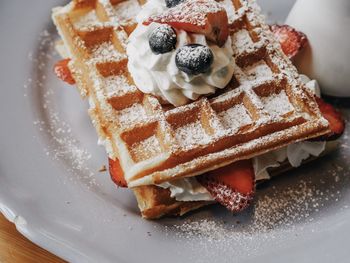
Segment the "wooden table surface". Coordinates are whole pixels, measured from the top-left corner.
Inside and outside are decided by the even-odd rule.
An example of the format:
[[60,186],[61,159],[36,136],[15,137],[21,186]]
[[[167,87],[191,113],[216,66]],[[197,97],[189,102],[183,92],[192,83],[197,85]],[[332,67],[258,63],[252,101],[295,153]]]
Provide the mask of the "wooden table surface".
[[39,262],[56,263],[66,263],[54,255],[41,248],[34,244],[23,236],[18,232],[13,224],[6,220],[6,219],[0,212],[0,263],[35,263]]

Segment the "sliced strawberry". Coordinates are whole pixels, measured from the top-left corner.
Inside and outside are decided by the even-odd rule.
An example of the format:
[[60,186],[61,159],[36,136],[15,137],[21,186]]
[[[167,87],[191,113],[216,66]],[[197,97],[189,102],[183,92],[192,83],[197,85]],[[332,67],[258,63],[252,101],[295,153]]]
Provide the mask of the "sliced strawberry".
[[68,66],[70,59],[64,59],[57,62],[54,67],[54,71],[57,77],[64,81],[65,82],[71,85],[73,85],[76,83],[74,78]]
[[223,205],[232,212],[238,212],[248,207],[254,195],[255,189],[255,178],[253,166],[251,160],[246,160],[242,161],[239,161],[232,164],[197,177],[198,181],[206,188],[216,201]]
[[315,96],[316,101],[322,114],[324,118],[328,120],[330,127],[330,128],[332,132],[331,133],[315,139],[316,140],[327,140],[325,141],[335,140],[339,138],[344,132],[345,128],[345,122],[340,112],[334,108],[331,104],[327,103],[323,100],[320,98]]
[[287,25],[273,25],[272,24],[271,29],[274,34],[276,38],[280,43],[283,51],[289,58],[292,58],[296,56],[301,49],[307,45],[308,41],[308,40],[305,34]]
[[148,25],[153,22],[168,24],[177,29],[181,29],[193,33],[197,33],[205,35],[207,39],[216,43],[220,46],[224,46],[229,34],[228,17],[225,8],[214,0],[192,0],[183,2],[159,15],[153,16],[143,22],[144,25]]
[[121,167],[118,159],[114,160],[113,160],[109,158],[109,170],[112,180],[120,187],[127,187],[127,182],[126,182],[124,177],[124,173]]

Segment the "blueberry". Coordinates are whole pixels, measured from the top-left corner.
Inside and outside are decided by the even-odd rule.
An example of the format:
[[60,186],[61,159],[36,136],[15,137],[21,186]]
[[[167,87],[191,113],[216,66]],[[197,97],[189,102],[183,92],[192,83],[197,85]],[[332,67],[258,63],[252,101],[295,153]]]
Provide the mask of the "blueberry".
[[153,53],[158,54],[163,54],[169,52],[174,49],[175,49],[177,41],[176,31],[170,26],[165,24],[164,25],[160,25],[160,26],[153,30],[149,37],[149,45]]
[[165,0],[166,6],[169,8],[171,8],[181,3],[182,2],[184,2],[184,0]]
[[203,45],[197,44],[190,44],[182,47],[178,50],[175,58],[176,66],[182,71],[188,74],[193,75],[197,75],[201,73],[205,73],[209,71],[214,59],[213,53],[209,47]]

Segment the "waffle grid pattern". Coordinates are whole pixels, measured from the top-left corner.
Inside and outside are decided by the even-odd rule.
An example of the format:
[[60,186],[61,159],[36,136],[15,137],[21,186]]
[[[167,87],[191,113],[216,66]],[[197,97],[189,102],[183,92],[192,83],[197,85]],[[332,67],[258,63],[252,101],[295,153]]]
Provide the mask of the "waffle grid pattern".
[[105,146],[111,158],[119,158],[124,171],[126,179],[131,187],[158,183],[179,177],[196,175],[240,159],[246,159],[283,146],[293,142],[320,135],[328,131],[328,123],[322,118],[312,97],[304,88],[294,67],[284,55],[260,15],[260,11],[255,1],[227,0],[223,1],[229,15],[235,62],[234,76],[229,86],[212,96],[175,108],[162,105],[161,100],[151,95],[144,94],[137,89],[127,69],[127,58],[125,51],[127,37],[136,25],[133,19],[140,8],[140,3],[136,0],[119,1],[113,0],[75,0],[65,7],[55,9],[53,17],[72,59],[70,66],[82,95],[90,99],[90,114],[99,135],[100,140]]

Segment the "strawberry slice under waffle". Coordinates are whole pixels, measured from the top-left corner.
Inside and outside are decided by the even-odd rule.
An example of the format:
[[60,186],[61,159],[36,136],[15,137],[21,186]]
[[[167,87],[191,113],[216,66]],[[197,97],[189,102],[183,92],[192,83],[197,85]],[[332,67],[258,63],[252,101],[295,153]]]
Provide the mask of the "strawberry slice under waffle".
[[314,140],[329,141],[338,139],[344,132],[345,130],[345,122],[343,118],[341,113],[333,106],[332,105],[327,103],[322,99],[315,96],[316,101],[322,114],[325,119],[327,119],[330,125],[331,133],[320,137],[321,138],[317,138]]
[[64,59],[57,62],[54,67],[54,71],[57,77],[67,83],[71,85],[73,85],[75,84],[75,80],[68,66],[70,59]]
[[188,32],[197,33],[205,35],[208,40],[215,42],[219,46],[223,46],[228,38],[229,32],[228,19],[226,11],[220,4],[213,0],[194,0],[190,1],[186,1],[170,9],[159,15],[155,15],[143,22],[144,25],[148,25],[153,22],[164,24],[168,24],[177,29],[182,29]]
[[114,160],[113,160],[109,158],[109,169],[110,175],[114,183],[120,187],[127,187],[127,184],[125,180],[123,171],[121,167],[118,159]]
[[239,161],[232,164],[197,177],[197,180],[206,188],[216,201],[225,206],[229,210],[233,212],[238,212],[248,207],[253,198],[255,190],[255,179],[253,166],[251,160],[245,160],[243,161]]
[[308,40],[305,34],[299,31],[298,31],[292,27],[287,25],[273,25],[272,24],[271,29],[274,34],[276,38],[280,43],[283,51],[289,58],[292,58],[296,56],[302,48],[303,48],[308,44]]

